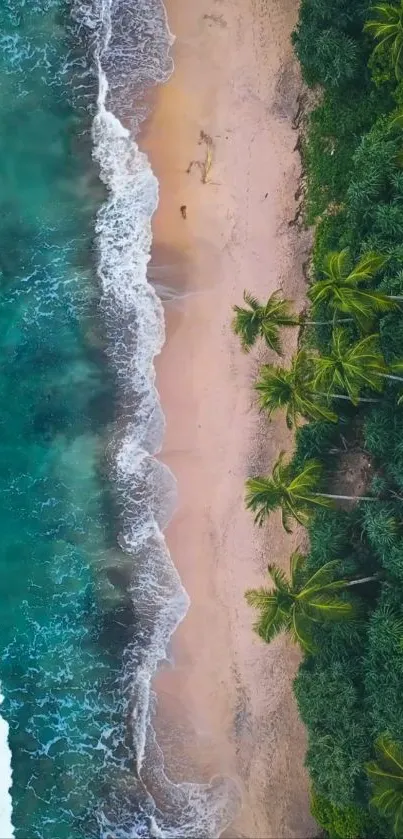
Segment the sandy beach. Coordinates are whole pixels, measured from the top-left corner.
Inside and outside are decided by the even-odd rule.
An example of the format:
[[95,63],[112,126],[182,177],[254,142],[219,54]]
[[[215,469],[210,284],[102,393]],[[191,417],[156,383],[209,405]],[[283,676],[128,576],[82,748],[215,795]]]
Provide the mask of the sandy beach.
[[[244,600],[245,588],[262,585],[269,560],[288,568],[289,555],[299,540],[284,533],[278,515],[259,531],[244,507],[244,481],[248,476],[269,471],[280,450],[293,447],[283,416],[270,423],[258,413],[252,386],[260,361],[276,359],[262,348],[245,357],[230,329],[232,305],[241,302],[245,287],[264,300],[278,287],[301,308],[304,304],[305,283],[302,268],[309,248],[309,237],[292,226],[301,167],[292,123],[302,85],[289,39],[297,17],[298,0],[167,0],[170,27],[177,37],[173,50],[176,70],[170,81],[158,89],[153,114],[145,127],[140,145],[147,152],[160,183],[160,205],[153,221],[154,241],[151,276],[183,293],[183,299],[166,304],[167,342],[157,362],[157,381],[168,426],[161,458],[178,479],[178,509],[166,532],[167,543],[191,600],[191,606],[173,641],[173,665],[162,668],[154,683],[159,696],[158,733],[165,752],[167,774],[175,780],[207,781],[216,774],[228,775],[238,782],[243,808],[226,835],[259,839],[315,836],[316,830],[309,813],[308,778],[303,766],[306,741],[292,694],[292,680],[299,662],[299,651],[282,637],[268,647],[252,633],[253,615]],[[288,358],[296,346],[296,334],[290,331],[284,337]]]

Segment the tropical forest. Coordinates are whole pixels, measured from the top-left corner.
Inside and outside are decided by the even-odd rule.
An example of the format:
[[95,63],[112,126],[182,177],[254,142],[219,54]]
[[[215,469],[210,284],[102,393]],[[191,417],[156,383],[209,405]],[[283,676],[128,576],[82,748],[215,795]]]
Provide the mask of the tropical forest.
[[[255,612],[255,630],[267,644],[284,631],[302,650],[302,661],[293,686],[299,712],[308,734],[307,766],[311,785],[311,811],[319,826],[317,833],[335,839],[403,837],[403,2],[371,4],[368,0],[302,0],[293,42],[310,102],[303,120],[300,144],[303,168],[303,224],[313,230],[313,246],[306,274],[309,305],[302,313],[280,291],[261,301],[248,291],[234,308],[233,328],[245,352],[257,343],[267,344],[273,363],[261,365],[254,385],[259,406],[269,417],[278,412],[295,432],[295,449],[292,458],[280,452],[271,474],[250,476],[246,484],[245,502],[258,527],[265,527],[273,511],[280,510],[286,532],[302,525],[308,535],[303,547],[289,557],[289,573],[270,563],[261,588],[246,591],[246,600]],[[282,359],[284,335],[289,330],[298,330],[298,349],[289,364]],[[343,479],[352,470],[356,481]]]

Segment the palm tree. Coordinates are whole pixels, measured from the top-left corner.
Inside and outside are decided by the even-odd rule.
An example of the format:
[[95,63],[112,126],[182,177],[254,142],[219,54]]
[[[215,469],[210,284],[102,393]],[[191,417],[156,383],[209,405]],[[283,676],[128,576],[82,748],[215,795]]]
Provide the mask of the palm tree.
[[361,284],[372,279],[379,270],[383,267],[387,260],[385,256],[370,252],[364,255],[352,269],[349,258],[349,251],[346,249],[340,252],[332,252],[326,255],[322,272],[325,278],[312,284],[308,292],[309,297],[315,309],[319,304],[324,303],[330,306],[335,314],[339,312],[351,315],[363,331],[367,331],[376,316],[398,307],[398,302],[400,298],[392,297],[376,291],[360,288]]
[[372,11],[378,16],[366,22],[363,29],[368,32],[378,41],[378,45],[375,47],[374,54],[380,51],[390,51],[391,57],[394,67],[397,80],[399,80],[402,76],[403,40],[403,1],[399,6],[386,3],[380,3],[372,7]]
[[291,464],[284,462],[285,453],[281,452],[279,457],[273,468],[272,476],[251,478],[246,481],[246,494],[245,499],[246,507],[255,514],[255,521],[260,527],[273,510],[280,508],[282,513],[282,523],[284,528],[288,533],[292,532],[290,522],[292,518],[304,526],[308,524],[315,507],[331,508],[335,500],[368,501],[377,500],[373,497],[337,495],[317,492],[317,488],[322,472],[320,461],[313,459],[307,461],[301,472],[295,475]]
[[[348,333],[342,329],[335,329],[333,333],[331,351],[329,356],[319,356],[311,352],[310,356],[314,369],[312,388],[318,395],[331,397],[338,396],[330,391],[343,390],[354,405],[360,403],[359,394],[361,389],[367,387],[378,392],[383,390],[383,379],[403,382],[403,378],[390,373],[382,355],[379,342],[379,335],[369,335],[351,346]],[[402,362],[396,362],[391,365],[391,370],[398,371],[402,369]]]
[[372,783],[373,794],[370,803],[385,817],[391,822],[395,836],[403,838],[403,751],[401,747],[397,746],[387,734],[383,734],[377,740],[375,746],[377,758],[366,765],[366,771]]
[[279,355],[283,355],[279,332],[281,327],[298,326],[299,318],[290,311],[291,302],[282,298],[280,291],[276,291],[271,295],[266,304],[260,302],[248,292],[244,291],[244,300],[248,308],[233,306],[235,314],[232,323],[232,328],[235,334],[240,336],[242,349],[248,353],[259,337],[263,338],[268,346]]
[[[255,388],[259,395],[260,408],[268,412],[269,417],[277,410],[285,409],[287,427],[291,428],[298,423],[299,416],[314,420],[325,420],[333,422],[338,421],[338,415],[328,406],[329,400],[338,400],[351,402],[350,397],[339,393],[318,391],[313,384],[313,373],[312,354],[305,350],[301,350],[292,358],[290,370],[273,365],[262,365],[260,376],[256,383]],[[379,399],[361,398],[356,402],[377,403]]]
[[314,367],[313,386],[314,391],[321,392],[342,391],[347,394],[353,404],[358,404],[361,389],[367,387],[376,391],[381,391],[383,387],[382,378],[387,375],[387,368],[381,353],[378,335],[369,335],[351,346],[349,334],[340,328],[333,331],[331,350],[329,356],[321,356],[311,353],[311,359]]
[[350,586],[364,583],[377,578],[368,577],[350,582],[344,579],[334,579],[335,571],[339,565],[338,561],[328,562],[310,577],[302,572],[306,557],[296,551],[290,557],[290,581],[280,568],[274,564],[268,564],[268,572],[274,584],[274,588],[270,589],[264,588],[248,590],[245,595],[248,604],[259,611],[259,618],[253,627],[259,636],[268,643],[282,631],[288,632],[294,641],[298,642],[305,651],[314,652],[313,635],[313,627],[316,622],[335,620],[339,621],[352,619],[356,612],[353,603],[340,597],[339,591]]
[[261,369],[260,376],[254,387],[259,395],[260,408],[267,411],[270,417],[276,410],[286,409],[286,421],[288,429],[297,424],[299,417],[304,417],[314,420],[325,420],[336,422],[338,418],[337,414],[319,402],[316,394],[308,392],[312,377],[311,372],[312,366],[309,361],[309,357],[306,351],[301,350],[292,358],[290,370],[286,370],[280,367],[272,365],[264,365]]
[[292,301],[284,299],[280,290],[275,291],[268,300],[266,304],[262,303],[245,289],[243,297],[248,308],[236,306],[232,307],[235,313],[232,323],[233,332],[240,337],[242,348],[245,352],[249,352],[259,337],[264,339],[267,345],[279,355],[283,355],[279,332],[282,327],[332,324],[333,321],[311,321],[291,311]]

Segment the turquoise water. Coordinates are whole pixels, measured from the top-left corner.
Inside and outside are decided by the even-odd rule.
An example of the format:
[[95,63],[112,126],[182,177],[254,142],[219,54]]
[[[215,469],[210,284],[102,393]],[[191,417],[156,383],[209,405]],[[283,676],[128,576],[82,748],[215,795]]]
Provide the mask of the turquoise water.
[[72,87],[78,87],[77,69],[71,63],[80,58],[77,42],[72,56],[66,7],[62,0],[3,0],[0,10],[0,258],[1,280],[0,307],[0,626],[1,678],[5,699],[3,714],[10,726],[13,774],[13,817],[16,837],[49,839],[97,835],[96,815],[105,800],[105,786],[132,765],[133,755],[124,746],[124,716],[119,682],[122,644],[127,624],[127,607],[108,580],[109,551],[116,551],[110,488],[104,479],[103,440],[114,413],[114,387],[103,353],[104,341],[97,308],[99,296],[92,250],[94,215],[103,194],[91,161],[85,113],[72,108]]
[[[0,712],[8,724],[13,773],[12,798],[15,839],[137,839],[141,837],[215,837],[230,822],[240,798],[231,781],[215,778],[213,784],[172,783],[164,773],[164,758],[156,742],[152,724],[156,701],[150,685],[154,671],[165,655],[171,636],[189,604],[161,533],[175,505],[175,480],[157,458],[164,432],[164,418],[155,386],[153,361],[164,342],[163,307],[147,277],[151,237],[151,218],[158,201],[158,185],[147,159],[122,123],[136,131],[145,115],[144,90],[171,74],[170,37],[162,0],[0,0],[0,680],[4,701]],[[169,735],[173,745],[184,736],[170,726]]]

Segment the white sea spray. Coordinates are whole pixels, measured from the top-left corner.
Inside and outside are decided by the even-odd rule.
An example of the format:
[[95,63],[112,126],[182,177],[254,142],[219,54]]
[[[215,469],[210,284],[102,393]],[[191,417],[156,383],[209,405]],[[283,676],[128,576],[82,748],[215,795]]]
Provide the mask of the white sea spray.
[[[9,732],[9,726],[0,714],[0,836],[4,839],[11,839],[14,835],[14,831],[12,823],[12,801],[10,791],[12,784],[11,753],[8,740]],[[0,706],[3,701],[3,697],[0,692]]]
[[[82,22],[94,32],[94,50],[98,79],[98,97],[92,132],[95,158],[108,195],[98,214],[96,225],[98,256],[98,273],[102,290],[101,304],[109,336],[109,354],[116,371],[121,401],[121,422],[110,445],[111,473],[118,489],[121,503],[121,546],[133,560],[131,592],[140,627],[125,655],[125,670],[122,687],[131,707],[131,728],[140,780],[144,774],[169,802],[165,809],[148,817],[148,835],[159,837],[217,837],[231,820],[239,805],[239,790],[230,779],[217,778],[210,784],[172,783],[164,773],[164,759],[152,726],[152,709],[156,706],[150,683],[159,663],[166,657],[170,638],[188,610],[189,601],[166,545],[162,531],[175,510],[176,482],[170,470],[157,459],[163,440],[165,421],[155,383],[154,359],[163,347],[165,336],[163,305],[147,275],[152,241],[151,220],[158,204],[158,183],[146,155],[140,150],[133,136],[145,111],[136,112],[132,91],[167,80],[172,69],[169,51],[173,41],[162,0],[139,0],[136,10],[127,0],[95,0],[80,6]],[[113,823],[102,813],[102,831],[108,837],[112,828],[115,837],[135,837],[143,834],[136,823],[129,827]],[[136,33],[132,23],[133,13],[136,20]],[[141,6],[142,15],[135,17]]]

